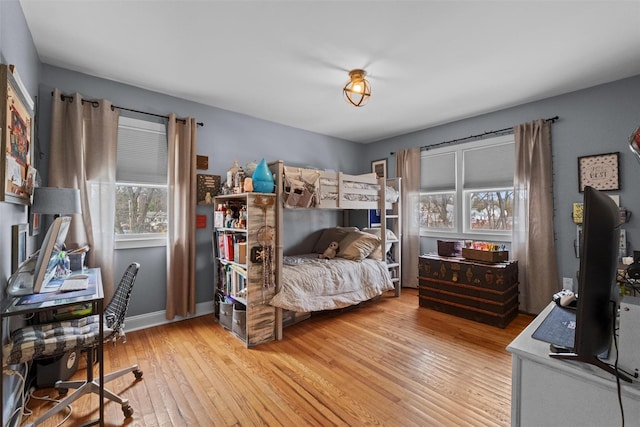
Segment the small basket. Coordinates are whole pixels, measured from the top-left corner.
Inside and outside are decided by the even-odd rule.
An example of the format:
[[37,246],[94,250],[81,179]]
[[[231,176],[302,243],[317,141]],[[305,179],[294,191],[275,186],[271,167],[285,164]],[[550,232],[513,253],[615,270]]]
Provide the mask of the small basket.
[[233,302],[225,302],[223,301],[219,303],[220,310],[219,315],[219,322],[225,329],[230,330],[232,329],[233,307]]
[[479,250],[468,248],[462,248],[462,256],[466,259],[468,259],[490,263],[497,263],[506,262],[508,259],[508,251],[491,251]]
[[237,304],[233,306],[232,321],[232,332],[236,334],[241,339],[245,340],[246,336],[246,309],[242,304]]
[[437,240],[438,255],[440,256],[453,257],[457,257],[461,256],[464,243],[463,241],[449,241]]

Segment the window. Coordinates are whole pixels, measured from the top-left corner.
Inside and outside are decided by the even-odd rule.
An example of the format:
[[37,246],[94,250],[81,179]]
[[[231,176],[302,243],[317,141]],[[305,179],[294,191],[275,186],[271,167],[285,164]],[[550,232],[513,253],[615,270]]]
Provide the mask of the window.
[[115,224],[114,224],[116,248],[159,246],[166,246],[167,212],[167,142],[166,125],[124,117],[120,117],[118,128],[118,141],[116,171]]
[[513,183],[515,156],[515,145],[513,134],[470,143],[424,151],[421,160],[421,186],[419,216],[421,235],[433,237],[489,239],[494,240],[510,240],[512,227],[514,194]]

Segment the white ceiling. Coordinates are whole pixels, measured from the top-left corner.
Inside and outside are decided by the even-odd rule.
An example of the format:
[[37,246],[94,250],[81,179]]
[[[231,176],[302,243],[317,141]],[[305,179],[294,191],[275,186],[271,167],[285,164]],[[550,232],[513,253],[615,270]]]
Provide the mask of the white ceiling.
[[[306,130],[358,142],[365,143],[640,74],[640,1],[328,1],[255,1],[21,0],[22,8],[42,62]],[[367,106],[355,109],[344,101],[341,91],[352,68],[365,68],[373,90]]]

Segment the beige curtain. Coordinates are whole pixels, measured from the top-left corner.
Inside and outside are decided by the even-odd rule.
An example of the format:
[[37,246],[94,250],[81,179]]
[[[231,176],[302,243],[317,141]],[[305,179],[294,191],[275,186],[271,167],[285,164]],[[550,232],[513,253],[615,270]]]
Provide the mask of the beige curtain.
[[401,239],[402,257],[402,269],[401,286],[406,287],[417,288],[418,284],[418,260],[420,253],[420,242],[419,225],[416,214],[419,210],[420,168],[420,148],[416,147],[405,150],[401,150],[396,153],[396,176],[403,178],[401,182],[402,189],[401,193],[402,201],[402,235]]
[[195,237],[196,173],[196,147],[197,143],[196,120],[191,118],[177,120],[175,114],[170,114],[168,124],[168,179],[169,195],[168,206],[169,214],[167,264],[167,287],[166,318],[172,320],[176,315],[184,317],[190,314],[195,314],[196,303],[195,270]]
[[82,214],[74,216],[67,243],[70,247],[88,244],[91,248],[88,254],[88,266],[101,268],[105,299],[110,300],[114,290],[113,265],[114,261],[115,179],[118,119],[119,111],[113,108],[111,102],[106,100],[83,100],[82,96],[78,93],[63,98],[60,90],[54,89],[53,96],[48,187],[79,188],[81,197]]
[[515,191],[514,204],[514,219],[512,248],[513,258],[518,260],[519,278],[519,299],[521,311],[537,314],[550,302],[553,294],[559,290],[553,223],[553,200],[552,161],[549,123],[544,120],[538,120],[533,122],[522,124],[514,127],[516,157],[514,187]]

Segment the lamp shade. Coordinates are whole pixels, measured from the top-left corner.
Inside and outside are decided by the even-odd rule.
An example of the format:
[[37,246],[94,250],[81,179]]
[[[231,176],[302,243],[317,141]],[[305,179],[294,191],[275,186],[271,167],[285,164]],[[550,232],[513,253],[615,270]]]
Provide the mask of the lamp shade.
[[66,215],[77,214],[81,213],[80,193],[78,189],[50,187],[35,187],[32,206],[32,212],[43,214]]

